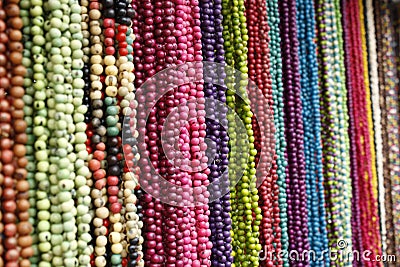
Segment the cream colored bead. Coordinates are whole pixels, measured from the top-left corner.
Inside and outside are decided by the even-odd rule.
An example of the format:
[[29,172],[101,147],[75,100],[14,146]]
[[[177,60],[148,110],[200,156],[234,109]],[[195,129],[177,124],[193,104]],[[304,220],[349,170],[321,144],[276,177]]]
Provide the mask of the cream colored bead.
[[[122,84],[120,85],[127,87],[129,83],[129,80],[124,78],[125,79],[122,79],[120,83]],[[128,91],[128,88],[127,89]]]
[[98,236],[96,239],[96,246],[101,247],[105,247],[107,244],[107,237],[105,236]]
[[111,223],[115,223],[119,222],[121,218],[121,214],[117,213],[118,214],[111,214],[109,217],[109,219]]
[[119,254],[123,251],[123,247],[121,243],[116,243],[118,244],[113,244],[111,247],[112,254],[113,253],[115,254]]
[[123,228],[123,225],[119,222],[115,223],[113,226],[113,230],[117,232],[122,232]]
[[96,257],[95,260],[95,266],[98,267],[105,267],[107,263],[105,257],[103,256],[99,257]]
[[136,188],[137,184],[134,180],[129,180],[124,183],[125,187],[126,188],[132,190],[134,190]]
[[126,201],[130,203],[136,203],[137,199],[135,195],[133,194],[127,198]]
[[123,108],[122,114],[125,116],[130,116],[132,113],[132,109],[130,107],[127,107]]
[[138,224],[137,222],[132,220],[128,220],[126,224],[127,229],[134,229],[134,228],[138,229]]
[[106,207],[103,207],[96,209],[96,216],[102,219],[106,219],[109,215],[109,211]]
[[118,95],[122,97],[125,97],[129,92],[129,91],[128,87],[124,86],[120,86],[122,87],[119,87],[118,91]]
[[93,89],[97,91],[103,90],[102,89],[102,85],[101,81],[92,81],[91,84],[92,89]]
[[90,92],[90,98],[93,99],[101,99],[101,91],[92,91],[94,92]]
[[104,60],[104,64],[108,66],[110,66],[115,65],[116,61],[115,57],[110,55],[106,55],[108,56],[105,56]]
[[108,96],[115,97],[117,94],[118,90],[116,86],[107,86],[105,91],[107,95]]
[[138,221],[139,219],[139,218],[136,212],[129,212],[124,216],[129,220]]
[[102,57],[99,55],[92,55],[90,59],[92,65],[93,64],[101,64],[102,62]]
[[136,212],[137,210],[137,208],[135,204],[133,203],[126,203],[125,208],[126,206],[126,211],[129,212]]
[[93,219],[93,225],[96,227],[101,227],[103,224],[103,219],[99,218],[97,218],[97,217]]
[[93,64],[90,69],[93,74],[97,75],[101,75],[103,71],[103,66],[101,64],[97,63],[95,64]]
[[[103,50],[103,49],[102,45],[98,44],[94,44],[94,46],[93,44],[90,50],[93,55],[98,55],[102,54]],[[99,26],[100,30],[101,32],[101,29]]]
[[130,82],[134,82],[135,78],[135,77],[134,73],[130,72],[129,71],[129,75],[128,79]]
[[128,239],[132,239],[139,236],[139,233],[137,229],[133,228],[131,230],[130,228],[128,232],[127,230],[127,235]]
[[111,232],[109,235],[109,239],[111,243],[115,244],[120,242],[121,240],[121,234],[118,232]]
[[116,76],[118,73],[118,68],[116,66],[112,65],[113,66],[107,66],[105,71],[106,75],[112,75]]

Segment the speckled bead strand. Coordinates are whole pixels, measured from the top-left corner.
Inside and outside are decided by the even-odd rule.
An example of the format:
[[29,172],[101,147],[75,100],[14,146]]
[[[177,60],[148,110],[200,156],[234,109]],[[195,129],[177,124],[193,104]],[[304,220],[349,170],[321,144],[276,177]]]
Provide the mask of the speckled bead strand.
[[105,79],[104,75],[103,60],[104,49],[102,43],[101,15],[102,5],[97,1],[91,1],[89,5],[89,19],[90,45],[90,77],[91,81],[90,100],[92,108],[91,128],[92,132],[91,142],[93,151],[93,157],[89,163],[89,168],[93,174],[93,179],[94,187],[91,191],[91,195],[92,201],[95,211],[94,217],[92,221],[93,229],[93,239],[94,253],[92,257],[91,266],[106,266],[107,262],[106,256],[107,250],[106,248],[107,242],[106,232],[109,224],[108,220],[109,212],[107,205],[106,185],[107,181],[106,174],[106,151],[106,129],[104,119],[103,103],[104,99],[104,94],[103,83]]
[[[11,115],[13,126],[13,137],[14,143],[13,147],[15,170],[13,177],[15,181],[16,197],[16,204],[17,206],[16,213],[18,220],[17,228],[18,236],[17,242],[19,253],[18,266],[25,267],[30,267],[29,257],[33,256],[32,241],[30,234],[32,230],[32,226],[29,221],[29,192],[29,184],[27,180],[27,174],[26,167],[28,162],[25,157],[26,151],[25,144],[27,141],[27,135],[25,132],[28,124],[24,121],[24,111],[23,113],[24,104],[23,100],[24,90],[22,86],[24,85],[24,77],[26,70],[22,63],[22,54],[23,50],[22,35],[18,38],[13,37],[15,31],[20,31],[23,26],[23,22],[19,14],[19,1],[6,1],[5,11],[8,17],[7,22],[9,27],[8,32],[10,42],[8,44],[9,58],[12,76],[8,94],[12,105]],[[11,251],[7,248],[6,256]],[[12,266],[7,262],[5,266]]]
[[30,10],[32,25],[31,32],[33,44],[31,48],[31,56],[33,60],[33,78],[34,100],[33,104],[34,110],[34,125],[33,132],[36,140],[34,144],[36,163],[36,170],[35,177],[37,185],[36,197],[37,219],[38,251],[40,258],[38,264],[41,267],[49,267],[52,259],[50,237],[50,225],[48,220],[39,215],[40,212],[47,214],[50,210],[49,191],[48,172],[49,168],[48,157],[48,147],[47,142],[50,136],[50,132],[47,128],[47,116],[48,112],[46,108],[46,101],[47,97],[45,91],[48,84],[46,76],[46,70],[43,66],[47,63],[46,51],[42,47],[46,41],[44,37],[45,34],[43,26],[44,22],[44,12],[41,3],[32,3]]
[[[27,124],[26,135],[27,133],[27,141],[25,145],[26,149],[26,154],[25,156],[28,162],[26,167],[27,173],[27,180],[29,184],[29,202],[30,206],[29,211],[29,221],[32,225],[36,225],[36,188],[35,173],[36,165],[34,153],[34,148],[33,119],[34,115],[33,102],[34,95],[33,82],[33,60],[31,57],[31,49],[33,45],[31,33],[31,18],[29,11],[31,4],[29,0],[20,1],[20,14],[24,26],[22,30],[24,47],[23,54],[22,65],[26,68],[26,72],[24,76],[24,84],[25,92],[23,99],[25,104],[23,109],[25,115],[24,119]],[[32,242],[31,246],[33,250],[33,255],[29,259],[32,267],[37,266],[38,259],[37,242],[36,227],[33,227],[31,232]]]

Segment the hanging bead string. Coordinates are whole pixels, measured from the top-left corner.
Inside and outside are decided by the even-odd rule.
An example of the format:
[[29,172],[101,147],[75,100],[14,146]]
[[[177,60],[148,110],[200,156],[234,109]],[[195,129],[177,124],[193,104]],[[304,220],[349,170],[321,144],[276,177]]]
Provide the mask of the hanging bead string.
[[[393,36],[394,31],[393,26],[390,21],[390,12],[387,2],[380,2],[376,1],[375,4],[376,13],[375,18],[377,30],[378,71],[379,75],[382,113],[382,127],[385,131],[383,136],[384,156],[384,170],[385,186],[386,226],[387,229],[395,229],[400,225],[395,217],[396,206],[396,202],[395,198],[397,190],[395,177],[398,177],[399,163],[399,158],[396,151],[398,148],[396,141],[398,137],[397,123],[399,115],[398,106],[398,102],[397,83],[398,85],[397,71],[395,66],[394,51],[392,46],[394,41]],[[392,231],[387,231],[387,254],[400,254],[396,249],[400,242]]]
[[48,220],[38,213],[47,213],[50,211],[49,194],[49,189],[47,177],[48,173],[48,153],[47,140],[49,139],[50,133],[47,127],[47,116],[46,101],[47,97],[45,91],[48,82],[46,78],[46,69],[42,66],[47,63],[46,51],[42,47],[46,41],[44,37],[45,34],[43,25],[45,21],[43,16],[44,14],[42,6],[39,2],[31,2],[30,12],[32,24],[31,33],[33,45],[31,48],[31,57],[33,60],[33,81],[34,97],[33,101],[34,113],[34,124],[33,133],[36,141],[34,143],[36,163],[36,170],[35,177],[37,184],[36,198],[37,216],[38,255],[40,256],[38,264],[42,266],[48,266],[51,261],[51,246],[49,238],[49,232],[50,228]]
[[[318,70],[315,39],[316,38],[315,29],[314,5],[312,1],[301,1],[296,1],[297,7],[297,20],[299,45],[300,72],[301,74],[301,98],[303,106],[304,140],[304,147],[306,163],[307,205],[309,222],[308,226],[309,232],[310,249],[319,254],[328,249],[328,243],[325,216],[325,198],[323,192],[322,159],[321,136],[320,131],[321,125],[318,80]],[[318,261],[310,261],[310,266],[323,266],[330,262]]]
[[[152,1],[136,1],[137,13],[133,20],[133,31],[136,37],[134,43],[135,85],[138,88],[150,77],[157,71],[161,70],[163,66],[158,70],[155,63],[151,62],[145,63],[143,54],[145,48],[149,49],[147,57],[150,59],[155,53],[152,49],[157,48],[152,32],[156,26],[162,22],[162,19],[156,20],[152,23],[153,10],[154,6]],[[164,248],[162,232],[162,220],[161,211],[163,207],[160,201],[153,199],[150,194],[146,193],[142,196],[143,206],[143,218],[145,237],[143,246],[144,252],[144,263],[157,265],[164,262]],[[151,164],[144,156],[151,151],[158,151],[158,146],[155,140],[147,137],[153,136],[155,129],[151,128],[146,129],[147,122],[144,114],[138,112],[138,123],[139,135],[144,135],[145,144],[139,144],[141,174],[140,179],[144,182],[149,181],[150,184],[156,178],[152,176],[150,172]],[[144,110],[146,102],[150,100],[143,92],[138,92],[137,96],[138,102],[138,110]],[[161,7],[159,12],[163,12],[164,6],[169,7],[172,2],[164,3],[160,3]],[[153,123],[158,122],[153,113],[149,117],[149,122]],[[157,250],[151,247],[157,240]],[[154,158],[159,159],[155,152]],[[164,48],[160,44],[158,48]],[[150,99],[152,92],[149,92]],[[160,174],[163,174],[160,168]],[[157,213],[153,210],[156,209]]]
[[[363,207],[361,214],[361,224],[362,244],[357,245],[364,250],[372,248],[372,257],[381,254],[379,247],[379,241],[380,237],[378,231],[379,219],[377,218],[374,194],[372,187],[372,171],[370,159],[369,134],[367,112],[367,102],[365,98],[365,83],[361,72],[363,72],[362,60],[362,49],[357,46],[361,40],[359,18],[359,10],[358,1],[351,1],[343,5],[345,20],[345,39],[351,49],[347,49],[348,64],[347,73],[347,80],[351,80],[351,85],[347,88],[352,99],[353,109],[354,136],[356,147],[356,156],[357,172],[360,190],[359,203],[355,203],[357,207]],[[369,261],[363,264],[369,266]]]
[[120,162],[122,158],[120,149],[121,141],[119,137],[119,133],[120,125],[117,125],[119,121],[119,116],[120,110],[118,105],[118,101],[116,97],[118,93],[118,65],[120,64],[119,59],[115,56],[117,52],[117,42],[118,40],[116,20],[118,9],[117,1],[112,1],[108,2],[104,2],[103,13],[104,18],[103,22],[105,42],[105,55],[104,59],[105,71],[105,121],[107,140],[106,146],[107,156],[107,198],[109,214],[107,218],[109,222],[105,236],[109,238],[108,244],[110,249],[110,253],[106,259],[113,267],[121,262],[120,255],[123,249],[121,241],[122,224],[120,223],[121,215],[121,207],[119,191],[120,187],[121,173]]
[[[341,124],[340,129],[344,129],[344,133],[340,133],[341,143],[340,148],[342,165],[337,165],[344,178],[344,184],[349,190],[344,193],[343,212],[341,212],[342,221],[344,225],[348,226],[347,228],[343,229],[344,239],[350,241],[352,236],[351,227],[351,197],[350,160],[350,142],[348,133],[349,123],[348,125],[349,118],[348,114],[347,95],[346,81],[344,59],[344,44],[343,39],[342,18],[340,1],[334,0],[334,14],[333,21],[336,21],[336,31],[333,31],[337,37],[337,46],[339,49],[339,53],[336,66],[339,67],[337,77],[341,84],[341,89],[339,99],[339,103],[341,103],[341,107],[339,107],[339,121]],[[351,247],[349,242],[348,244],[347,248]],[[345,262],[345,264],[352,264],[349,262]]]
[[385,212],[385,194],[383,170],[383,147],[381,119],[381,110],[379,102],[379,90],[378,67],[376,47],[377,47],[376,41],[374,17],[374,9],[372,0],[366,0],[365,4],[366,18],[367,37],[369,73],[371,96],[372,104],[373,124],[376,155],[376,159],[378,182],[378,199],[380,224],[382,243],[382,252],[385,253],[386,249],[386,227],[385,223],[386,219]]
[[[379,211],[378,194],[378,187],[377,172],[376,159],[374,137],[373,121],[372,116],[371,97],[370,84],[368,62],[367,46],[366,42],[365,19],[363,1],[359,0],[358,3],[359,8],[360,32],[362,44],[361,48],[362,50],[364,72],[365,94],[366,104],[367,112],[366,112],[368,123],[368,131],[364,135],[369,137],[369,141],[370,151],[367,151],[367,155],[370,153],[371,177],[370,185],[369,191],[373,193],[369,203],[373,214],[372,218],[376,218],[376,221],[371,222],[374,224],[372,231],[375,235],[374,237],[375,247],[375,253],[381,255],[382,251],[381,246],[382,246],[381,239]],[[368,249],[371,249],[371,246],[368,246]]]
[[[256,164],[262,164],[258,168],[262,172],[257,174],[258,178],[262,178],[262,183],[259,188],[259,205],[263,212],[263,216],[260,228],[260,242],[265,258],[261,263],[262,266],[271,266],[275,264],[281,267],[283,263],[281,257],[276,257],[281,251],[279,219],[279,208],[278,201],[279,193],[276,159],[268,157],[271,155],[265,155],[265,150],[269,150],[267,153],[275,150],[274,144],[267,143],[269,140],[273,139],[272,135],[276,133],[270,118],[269,119],[270,108],[274,103],[272,99],[272,85],[269,60],[270,52],[268,44],[271,41],[262,37],[268,36],[269,27],[268,29],[266,5],[263,1],[246,1],[246,8],[249,33],[249,50],[248,54],[249,78],[254,81],[258,88],[250,85],[249,93],[252,109],[257,110],[259,115],[262,111],[262,117],[256,118],[253,115],[253,127],[255,134],[255,146],[258,152],[255,159]],[[268,175],[268,166],[265,165],[266,162],[273,162]],[[260,156],[267,157],[260,161]]]
[[[206,110],[209,119],[206,120],[207,126],[207,137],[212,140],[213,145],[208,144],[208,159],[214,157],[214,161],[209,165],[210,171],[209,179],[210,183],[219,181],[218,187],[215,193],[220,194],[229,187],[229,181],[227,176],[228,158],[227,160],[229,150],[228,145],[229,140],[227,135],[226,126],[222,124],[226,117],[227,110],[221,107],[206,103]],[[232,251],[230,231],[231,231],[231,219],[229,213],[230,209],[229,194],[222,196],[213,196],[216,200],[210,203],[210,226],[211,234],[210,239],[213,245],[211,256],[211,262],[212,266],[220,264],[227,266],[231,266],[233,259],[231,255]],[[200,6],[202,37],[202,49],[204,60],[219,63],[224,63],[224,54],[222,32],[222,6],[220,1],[201,1]],[[212,84],[205,81],[204,86],[204,93],[205,97],[214,99],[223,103],[226,103],[226,89],[221,86]],[[213,78],[218,81],[218,84],[223,84],[224,73],[223,69],[219,69]],[[206,74],[214,74],[215,70],[209,69]]]
[[[12,75],[10,82],[10,87],[8,92],[11,109],[11,115],[13,134],[12,138],[14,141],[13,145],[14,163],[15,170],[12,178],[14,178],[16,198],[16,208],[15,212],[18,220],[17,228],[18,238],[14,241],[17,245],[16,248],[19,253],[19,258],[15,258],[18,266],[25,267],[29,267],[30,263],[29,258],[33,256],[32,241],[30,234],[32,231],[32,226],[29,221],[29,192],[29,184],[27,180],[27,171],[26,169],[28,162],[25,156],[26,152],[25,145],[27,141],[27,124],[24,120],[24,103],[23,99],[24,93],[24,76],[26,72],[26,68],[22,65],[23,61],[23,49],[21,29],[23,26],[23,22],[20,16],[19,1],[5,1],[5,7],[7,18],[8,33],[10,42],[8,42],[8,61],[11,62],[9,71]],[[11,243],[6,244],[6,266],[12,266],[12,250]],[[4,190],[3,197],[7,193]],[[4,228],[7,230],[7,223]],[[10,259],[7,259],[7,253],[8,255]],[[7,178],[5,177],[5,183]]]
[[[351,248],[350,208],[350,201],[351,187],[348,183],[348,162],[341,155],[346,155],[339,150],[347,151],[347,127],[344,118],[343,119],[346,109],[345,93],[342,93],[344,80],[340,73],[340,59],[338,37],[334,32],[337,28],[334,2],[324,1],[318,1],[317,6],[318,13],[317,16],[319,53],[321,90],[321,104],[322,108],[321,112],[322,118],[321,138],[323,143],[323,159],[325,197],[328,200],[326,209],[327,213],[329,248],[336,248],[338,240],[344,239]],[[335,266],[343,266],[343,262],[334,262]],[[338,224],[346,226],[339,229]],[[333,209],[334,205],[338,206]],[[344,187],[346,191],[342,191]]]
[[106,250],[107,240],[106,234],[109,223],[108,220],[109,211],[107,205],[106,185],[107,181],[105,168],[106,166],[106,134],[104,110],[104,94],[103,83],[105,80],[103,64],[104,62],[103,54],[104,49],[101,41],[103,37],[101,27],[102,5],[97,1],[91,1],[89,7],[89,30],[91,34],[90,41],[90,64],[90,77],[91,81],[90,100],[92,108],[91,117],[92,115],[90,128],[92,132],[91,142],[92,146],[93,156],[89,163],[89,168],[93,174],[94,187],[91,192],[92,202],[95,209],[94,217],[92,222],[93,230],[93,239],[94,253],[91,258],[91,266],[106,266],[107,262],[107,248]]
[[[287,224],[287,211],[286,176],[286,171],[287,162],[284,153],[286,146],[286,141],[284,137],[285,129],[283,111],[283,94],[282,71],[282,66],[280,42],[281,42],[279,25],[280,23],[278,1],[267,1],[267,19],[269,28],[268,35],[270,39],[270,65],[276,68],[270,68],[272,84],[272,91],[274,116],[276,148],[278,170],[277,168],[278,179],[277,183],[279,186],[279,200],[274,202],[274,208],[279,206],[280,212],[280,219],[281,237],[282,251],[288,251],[289,246],[289,242]],[[283,263],[285,267],[289,266],[288,258],[284,258]]]
[[[288,222],[289,244],[290,250],[294,250],[300,253],[309,249],[308,232],[307,226],[308,222],[306,207],[307,201],[305,179],[305,166],[303,144],[304,135],[302,117],[301,119],[302,109],[300,95],[300,84],[298,54],[298,45],[296,26],[296,7],[294,1],[284,1],[279,4],[281,19],[281,32],[282,40],[281,47],[282,51],[283,71],[284,98],[286,104],[284,118],[286,128],[285,135],[287,142],[290,143],[286,150],[288,163],[286,183],[287,181],[288,209]],[[300,266],[307,265],[309,261],[307,258],[300,261],[293,261],[292,264]]]
[[[363,0],[359,0],[359,15],[362,46],[361,45],[362,50],[364,71],[363,72],[364,78],[365,88],[369,88],[370,86],[369,74],[368,61],[367,47],[366,40],[365,17],[364,13]],[[375,199],[377,199],[378,190],[377,177],[376,161],[375,146],[374,142],[370,142],[371,163],[372,175],[372,187],[374,194]],[[369,133],[370,136],[373,137],[374,133],[372,117],[371,100],[371,93],[369,89],[365,91],[367,104],[367,113]]]
[[[29,221],[31,225],[35,226],[37,221],[36,214],[37,216],[36,203],[36,184],[35,175],[36,163],[34,151],[34,146],[33,120],[34,116],[33,101],[34,96],[33,81],[33,61],[31,58],[31,49],[33,45],[31,34],[31,19],[29,11],[30,2],[28,0],[24,1],[20,1],[20,15],[22,19],[24,27],[22,28],[23,36],[22,41],[24,45],[22,65],[27,69],[24,76],[24,83],[25,93],[23,97],[24,103],[24,112],[25,116],[24,119],[27,124],[26,135],[27,133],[27,141],[25,145],[26,149],[26,158],[28,162],[26,168],[27,172],[27,180],[29,184],[29,202],[30,206],[29,211]],[[24,243],[31,244],[33,252],[32,257],[29,258],[32,267],[37,265],[38,257],[36,227],[34,227],[33,226],[31,233],[31,239],[24,240]]]
[[[362,237],[361,224],[360,205],[359,207],[361,191],[363,187],[362,186],[360,190],[359,181],[357,158],[357,140],[356,131],[357,123],[355,123],[354,106],[357,99],[353,99],[354,97],[351,89],[353,85],[353,80],[350,73],[348,79],[346,79],[347,89],[348,87],[348,99],[349,121],[349,129],[351,161],[351,167],[352,189],[352,243],[353,247],[359,251],[361,251],[363,242]],[[351,65],[351,61],[353,61],[353,57],[348,55],[351,53],[352,45],[350,42],[346,41],[344,45],[347,56],[346,57],[347,73],[350,72]],[[353,265],[359,264],[363,264],[363,261],[354,261]],[[346,14],[345,12],[344,19],[347,19]],[[366,207],[364,206],[361,208],[366,209]],[[360,203],[365,204],[365,201]]]
[[[255,158],[257,151],[254,147],[254,135],[251,124],[253,114],[248,103],[248,98],[245,86],[247,86],[247,74],[248,70],[247,65],[247,43],[248,37],[247,32],[244,1],[239,1],[237,6],[233,7],[234,2],[228,1],[223,1],[224,29],[224,41],[226,62],[237,69],[242,73],[239,78],[233,81],[229,73],[226,81],[228,86],[227,97],[228,106],[235,109],[238,113],[247,130],[246,136],[239,134],[235,137],[235,119],[228,115],[229,126],[228,128],[230,139],[230,170],[229,174],[233,179],[240,168],[244,169],[243,176],[239,181],[236,186],[231,188],[231,200],[232,212],[231,212],[233,235],[233,250],[234,262],[236,266],[242,266],[244,262],[250,263],[255,266],[259,266],[259,259],[258,255],[261,250],[259,243],[259,227],[262,217],[261,210],[258,206],[258,191],[256,187],[255,166]],[[244,158],[236,158],[247,149],[246,145],[250,150],[248,159]],[[234,81],[236,83],[234,91],[231,89]],[[248,140],[248,144],[242,142],[242,140]],[[237,166],[235,162],[239,163]]]
[[[137,194],[141,195],[141,191],[139,188],[137,175],[139,174],[138,165],[139,155],[137,149],[137,142],[136,140],[138,133],[136,129],[136,123],[135,119],[126,121],[130,116],[134,116],[136,112],[137,102],[135,99],[135,93],[134,80],[135,80],[133,60],[133,49],[132,45],[135,39],[135,35],[133,34],[132,23],[126,27],[126,36],[125,41],[119,42],[119,55],[127,54],[128,63],[120,65],[119,85],[122,85],[118,93],[122,113],[124,117],[119,119],[123,125],[123,139],[124,141],[123,148],[125,159],[123,174],[123,185],[124,200],[122,210],[125,211],[125,223],[126,227],[125,231],[127,244],[122,253],[124,257],[122,260],[122,266],[144,266],[143,257],[141,245],[143,242],[141,231],[143,224],[140,220],[140,215],[141,207],[138,202]],[[134,17],[134,8],[136,7],[132,2],[128,4],[127,13],[127,17],[131,19]],[[120,25],[121,32],[125,31],[123,25]],[[127,258],[125,255],[127,252]]]

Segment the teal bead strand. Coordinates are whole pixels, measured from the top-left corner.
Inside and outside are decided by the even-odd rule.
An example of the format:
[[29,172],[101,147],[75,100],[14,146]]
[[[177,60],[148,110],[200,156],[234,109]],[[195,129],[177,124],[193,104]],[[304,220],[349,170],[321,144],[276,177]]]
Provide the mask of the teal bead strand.
[[[279,196],[278,200],[280,212],[280,219],[282,251],[288,251],[289,241],[287,223],[287,209],[286,178],[286,169],[287,163],[284,152],[286,150],[285,129],[283,117],[283,109],[284,105],[283,100],[282,65],[280,41],[281,43],[279,26],[280,22],[279,14],[278,1],[276,0],[267,1],[267,8],[268,26],[270,27],[270,31],[268,32],[270,40],[270,66],[276,66],[270,69],[272,82],[272,93],[274,105],[273,106],[274,114],[276,149],[278,170],[277,168],[278,179],[277,181],[279,188]],[[283,258],[283,266],[288,267],[289,263],[287,258]]]

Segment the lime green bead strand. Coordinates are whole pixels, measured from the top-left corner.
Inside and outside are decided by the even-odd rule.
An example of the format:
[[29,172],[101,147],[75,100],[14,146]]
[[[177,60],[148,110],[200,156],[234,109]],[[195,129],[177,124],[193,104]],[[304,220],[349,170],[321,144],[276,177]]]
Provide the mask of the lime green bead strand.
[[[240,117],[240,121],[235,120],[233,116],[228,114],[228,131],[230,138],[230,155],[229,175],[233,180],[243,169],[243,177],[236,185],[231,187],[232,227],[232,238],[234,262],[233,266],[259,266],[259,259],[258,255],[261,248],[259,245],[259,232],[254,230],[254,226],[259,226],[261,218],[261,210],[258,206],[258,201],[256,197],[258,192],[256,187],[254,153],[254,140],[251,122],[252,113],[250,108],[246,90],[247,82],[247,42],[248,38],[246,24],[244,1],[240,0],[228,1],[222,1],[224,20],[224,29],[223,33],[224,41],[226,62],[231,66],[241,71],[241,74],[236,77],[236,81],[227,71],[227,83],[228,87],[227,96],[227,104],[238,113]],[[240,123],[244,125],[247,132],[234,131]],[[253,213],[256,215],[253,219]]]

